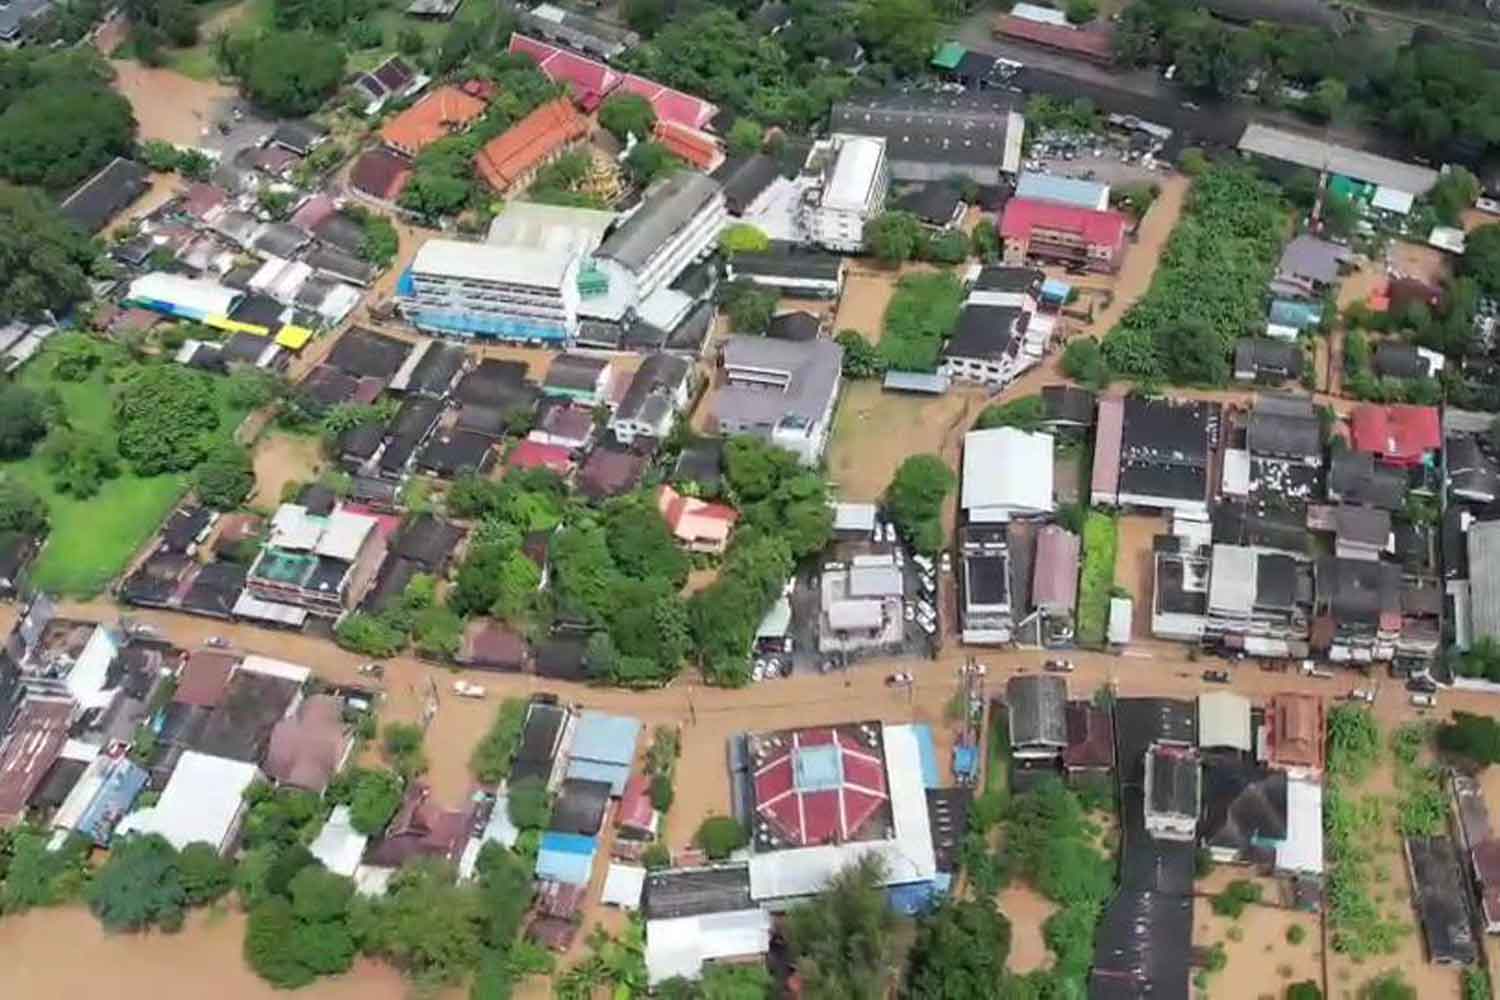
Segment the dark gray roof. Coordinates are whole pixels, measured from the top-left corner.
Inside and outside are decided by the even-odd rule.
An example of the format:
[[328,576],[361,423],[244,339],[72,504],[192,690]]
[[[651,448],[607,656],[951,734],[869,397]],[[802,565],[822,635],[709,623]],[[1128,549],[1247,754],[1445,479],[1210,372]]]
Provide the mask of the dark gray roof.
[[[63,215],[88,233],[98,232],[108,221],[131,204],[149,189],[151,183],[149,169],[129,159],[117,157],[84,182],[61,202],[60,210]],[[8,6],[0,6],[0,36],[3,36],[3,22]]]
[[359,285],[367,284],[373,277],[375,272],[371,265],[349,254],[338,250],[325,248],[312,251],[306,257],[306,263],[316,270],[345,281]]
[[389,379],[398,371],[411,349],[411,345],[406,342],[356,325],[344,332],[328,355],[325,364],[353,376]]
[[268,223],[253,238],[251,242],[255,249],[275,256],[288,258],[311,240],[311,234],[300,227],[289,223]]
[[1322,452],[1322,434],[1319,420],[1309,401],[1305,413],[1298,414],[1260,405],[1252,412],[1247,426],[1247,446],[1251,454],[1291,458],[1318,458]]
[[1246,854],[1266,843],[1285,840],[1287,831],[1287,781],[1285,771],[1268,769],[1237,753],[1208,753],[1203,757],[1203,817],[1200,832],[1203,839],[1210,846],[1233,850]]
[[1429,961],[1452,965],[1465,965],[1474,961],[1477,953],[1467,901],[1469,896],[1453,841],[1447,835],[1427,838],[1407,838],[1404,843],[1415,897],[1413,902],[1421,920]]
[[1235,372],[1248,371],[1258,374],[1273,374],[1285,376],[1295,376],[1300,374],[1303,356],[1301,350],[1296,344],[1270,338],[1240,338],[1235,345]]
[[1045,278],[1044,272],[1033,268],[1006,266],[986,266],[981,269],[972,286],[972,291],[979,292],[1024,293],[1036,293]]
[[1387,340],[1380,343],[1375,352],[1374,366],[1378,375],[1404,379],[1428,377],[1428,366],[1416,347],[1410,344]]
[[761,388],[734,384],[723,385],[715,396],[714,411],[719,417],[738,424],[772,426],[785,419],[800,421],[810,426],[822,417],[838,385],[842,368],[843,348],[835,342],[824,338],[802,343],[739,335],[727,339],[723,356],[725,369],[747,367],[785,371],[790,379],[783,392],[768,392]]
[[200,507],[176,509],[168,519],[162,531],[162,548],[170,552],[185,552],[212,520],[212,512],[206,508]]
[[442,397],[448,393],[467,359],[467,352],[460,345],[433,341],[412,372],[406,391]]
[[1455,495],[1481,502],[1492,502],[1500,493],[1500,471],[1479,446],[1477,438],[1472,435],[1458,434],[1448,436],[1445,443],[1445,460],[1448,472],[1450,489]]
[[399,556],[416,561],[428,571],[440,573],[447,564],[464,534],[462,529],[427,513],[421,513],[409,518],[403,525],[394,549]]
[[329,134],[325,127],[306,119],[281,121],[270,136],[270,142],[284,147],[294,152],[305,154]]
[[1006,700],[1009,711],[1009,735],[1012,746],[1017,748],[1035,746],[1055,747],[1060,751],[1067,743],[1065,708],[1067,697],[1065,680],[1060,676],[1045,674],[1033,674],[1011,677],[1006,683]]
[[313,227],[313,233],[320,240],[349,254],[358,254],[364,244],[364,228],[359,222],[350,216],[341,212],[334,212]]
[[392,555],[383,561],[374,583],[361,601],[361,610],[370,613],[378,613],[396,605],[413,578],[424,571],[422,566],[412,560]]
[[1046,420],[1050,423],[1063,425],[1092,426],[1095,414],[1095,394],[1087,390],[1073,386],[1051,385],[1042,388],[1041,394]]
[[751,156],[734,158],[725,161],[711,176],[722,184],[727,206],[731,214],[739,214],[751,205],[759,195],[772,184],[780,173],[780,167],[775,158],[758,153]]
[[1393,510],[1402,508],[1408,487],[1405,478],[1399,470],[1376,463],[1372,455],[1345,449],[1334,449],[1330,460],[1328,478],[1328,491],[1331,498],[1341,499],[1346,502],[1362,503]]
[[693,442],[685,446],[678,459],[674,473],[674,479],[681,481],[692,481],[707,485],[717,485],[722,474],[723,440],[718,438],[705,438]]
[[628,270],[638,271],[722,191],[720,184],[706,175],[692,170],[679,170],[647,191],[639,208],[603,242],[596,253],[598,257],[615,261]]
[[20,37],[27,22],[50,9],[53,5],[53,0],[14,0],[0,7],[0,40],[11,41]]
[[939,226],[948,225],[963,202],[962,192],[958,185],[944,180],[918,186],[897,199],[896,207],[903,211],[910,212],[926,223]]
[[851,99],[834,105],[830,118],[830,131],[882,137],[886,140],[888,157],[893,161],[916,161],[928,163],[997,166],[1003,158],[1009,113],[1018,99],[1004,92],[992,90],[956,95],[922,92],[903,94],[895,92]]
[[843,257],[822,251],[801,249],[789,244],[774,241],[766,253],[739,253],[728,264],[735,277],[758,277],[770,280],[778,278],[798,278],[808,280],[836,281],[846,264]]
[[526,382],[528,367],[524,362],[505,361],[494,359],[485,359],[465,374],[458,384],[453,394],[459,403],[490,403],[500,398],[514,387]]
[[647,356],[637,370],[615,414],[617,419],[626,420],[641,419],[644,412],[656,401],[667,400],[670,406],[670,397],[689,376],[692,366],[689,361],[671,354],[658,352]]
[[1322,28],[1337,31],[1346,26],[1343,18],[1335,8],[1319,0],[1206,0],[1202,7],[1222,19],[1242,24],[1263,21],[1295,26]]
[[563,781],[552,814],[548,829],[555,832],[592,836],[599,832],[611,797],[611,784],[607,782],[570,778]]
[[820,333],[821,321],[816,315],[803,311],[796,311],[773,316],[766,335],[771,338],[798,342],[815,341]]
[[1237,545],[1251,545],[1305,553],[1310,541],[1305,521],[1291,512],[1268,508],[1263,511],[1252,510],[1240,501],[1226,501],[1215,505],[1211,512],[1212,538],[1215,543]]
[[641,907],[647,919],[667,919],[747,909],[754,906],[750,894],[750,882],[747,864],[701,868],[664,870],[647,873]]
[[1383,612],[1400,612],[1401,569],[1394,564],[1326,556],[1316,562],[1317,595],[1320,614],[1328,614],[1341,623],[1375,624]]
[[553,357],[543,384],[544,390],[590,391],[594,389],[601,372],[609,367],[609,360],[596,356],[571,352],[566,352]]
[[957,325],[943,351],[944,357],[972,358],[997,361],[1005,357],[1018,336],[1023,334],[1029,320],[1029,314],[1018,307],[972,304],[968,304],[962,307]]
[[750,23],[760,31],[764,33],[769,33],[776,29],[785,27],[793,21],[793,11],[790,4],[772,1],[764,4],[750,16]]
[[1391,528],[1390,512],[1377,508],[1341,505],[1333,512],[1337,539],[1367,544],[1383,546],[1389,539]]
[[433,436],[417,459],[417,465],[424,471],[443,478],[451,478],[466,473],[484,470],[494,459],[494,439],[486,435],[465,431],[454,431]]

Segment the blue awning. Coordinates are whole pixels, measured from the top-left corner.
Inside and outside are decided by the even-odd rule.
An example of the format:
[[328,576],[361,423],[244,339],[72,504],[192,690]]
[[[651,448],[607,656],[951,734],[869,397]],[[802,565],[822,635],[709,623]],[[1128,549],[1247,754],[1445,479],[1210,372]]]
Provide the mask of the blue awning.
[[1050,278],[1043,281],[1041,289],[1042,298],[1046,300],[1064,302],[1070,297],[1072,290],[1072,285],[1060,280]]
[[585,886],[589,883],[594,859],[596,843],[594,838],[582,835],[547,832],[542,835],[535,871],[538,879]]
[[940,787],[941,782],[933,733],[931,727],[925,724],[915,724],[913,728],[917,741],[924,784],[924,787],[930,789]]

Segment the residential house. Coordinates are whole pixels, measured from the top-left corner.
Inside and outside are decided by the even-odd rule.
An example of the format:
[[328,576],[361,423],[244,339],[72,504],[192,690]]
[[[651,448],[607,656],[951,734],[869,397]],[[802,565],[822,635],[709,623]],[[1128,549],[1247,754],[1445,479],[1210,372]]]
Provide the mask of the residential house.
[[780,176],[781,168],[777,160],[763,153],[757,153],[750,156],[729,159],[712,172],[714,179],[722,184],[727,210],[731,216],[740,217],[752,213],[759,204],[762,196]]
[[0,736],[0,829],[15,827],[25,819],[28,804],[50,768],[60,755],[66,741],[75,706],[71,698],[31,695],[24,698],[4,734]]
[[1231,648],[1253,655],[1269,657],[1306,656],[1313,602],[1313,576],[1311,563],[1292,555],[1246,545],[1215,544],[1212,548],[1204,634]]
[[1289,342],[1268,338],[1240,338],[1235,343],[1233,374],[1236,381],[1266,384],[1276,384],[1301,378],[1305,354],[1295,341]]
[[484,145],[474,159],[476,172],[496,192],[502,193],[528,184],[539,169],[588,137],[592,128],[590,121],[576,111],[566,99],[559,98],[540,106],[510,128]]
[[881,138],[836,133],[831,139],[815,146],[808,159],[806,171],[819,177],[816,202],[807,209],[807,226],[812,242],[834,251],[856,253],[864,250],[864,225],[883,211],[890,178],[885,141]]
[[1320,774],[1324,768],[1326,737],[1326,714],[1322,699],[1315,695],[1299,693],[1278,693],[1271,697],[1266,717],[1265,740],[1270,764],[1298,773]]
[[1338,558],[1377,561],[1392,549],[1391,517],[1389,512],[1378,508],[1350,506],[1344,505],[1333,509],[1333,521],[1335,540],[1335,554]]
[[1288,299],[1318,299],[1337,282],[1350,254],[1348,248],[1304,234],[1291,240],[1284,249],[1271,284],[1272,295]]
[[1445,364],[1444,355],[1437,351],[1394,340],[1384,340],[1377,345],[1373,361],[1374,370],[1378,376],[1407,380],[1414,379],[1436,378],[1440,375]]
[[917,186],[905,192],[894,202],[897,210],[907,212],[915,216],[925,228],[935,233],[956,229],[964,220],[968,207],[961,185],[948,181],[938,181]]
[[1065,708],[1067,701],[1066,680],[1053,674],[1025,674],[1011,677],[1006,683],[1005,696],[1012,759],[1028,761],[1053,761],[1061,755],[1068,744]]
[[469,810],[445,810],[433,799],[430,787],[422,780],[408,783],[402,804],[383,833],[367,845],[364,861],[366,865],[383,868],[399,868],[412,858],[436,858],[456,863],[468,838],[469,828]]
[[1355,451],[1371,455],[1379,462],[1402,469],[1430,463],[1443,444],[1439,414],[1436,407],[1390,404],[1362,404],[1350,415],[1351,443]]
[[1050,434],[1024,431],[1010,426],[972,432],[965,435],[961,508],[969,522],[977,524],[1006,522],[1015,517],[1030,517],[1048,514],[1054,509],[1053,482],[1053,438]]
[[1393,511],[1404,507],[1407,490],[1406,478],[1400,469],[1378,462],[1373,454],[1336,448],[1331,454],[1327,479],[1327,492],[1329,500],[1353,504],[1363,504]]
[[1105,397],[1099,399],[1091,498],[1098,505],[1172,510],[1175,514],[1201,520],[1208,519],[1209,467],[1219,440],[1221,413],[1218,403],[1156,399]]
[[1202,803],[1202,775],[1198,753],[1193,748],[1157,743],[1150,746],[1145,759],[1145,825],[1148,833],[1157,839],[1188,842],[1195,842]]
[[1315,567],[1316,592],[1312,633],[1312,645],[1336,662],[1383,660],[1392,659],[1402,626],[1401,592],[1403,588],[1400,567],[1390,563],[1326,556],[1317,560]]
[[1243,754],[1205,753],[1203,757],[1201,841],[1214,861],[1221,863],[1243,863],[1273,865],[1280,845],[1288,839],[1289,824],[1288,777],[1285,772],[1264,767]]
[[398,56],[391,56],[371,71],[357,75],[352,85],[352,90],[365,101],[364,114],[374,116],[389,100],[401,100],[419,91],[430,80]]
[[129,833],[159,834],[180,851],[195,842],[207,843],[222,855],[232,850],[248,807],[244,792],[262,777],[255,764],[189,751],[183,753],[155,804],[129,813],[117,825],[115,833],[121,836]]
[[1114,730],[1112,712],[1086,701],[1068,701],[1065,710],[1067,742],[1062,754],[1062,763],[1068,782],[1076,787],[1096,783],[1108,778],[1113,771],[1115,762]]
[[971,645],[1002,644],[1011,642],[1014,626],[1010,577],[1010,556],[1007,533],[1001,525],[966,525],[960,531],[960,613],[963,643]]
[[993,19],[992,36],[1011,42],[1017,42],[1057,52],[1104,66],[1114,62],[1113,33],[1109,27],[1096,22],[1082,27],[1066,24],[1061,26],[1029,19],[1011,14],[1000,14]]
[[853,98],[835,104],[830,115],[830,133],[883,138],[892,179],[905,182],[933,182],[960,175],[982,185],[1000,185],[1004,176],[1019,172],[1024,119],[1016,108],[1018,101],[1007,93],[989,90],[954,95],[913,90],[909,93],[888,92]]
[[384,560],[386,540],[375,518],[340,507],[325,517],[310,514],[304,506],[283,503],[274,514],[266,544],[251,567],[246,582],[250,591],[264,600],[295,605],[324,616],[337,616],[356,603]]
[[151,171],[140,163],[117,156],[62,200],[59,205],[60,213],[86,233],[91,234],[99,232],[110,221],[141,197],[151,187]]
[[339,698],[329,695],[313,695],[303,700],[294,713],[278,722],[272,733],[263,767],[267,776],[276,783],[321,795],[333,777],[345,764],[353,747],[353,736],[343,723],[343,706]]
[[692,381],[692,364],[684,358],[659,351],[647,357],[636,371],[610,422],[610,427],[619,441],[628,444],[640,435],[661,441],[669,434],[679,413],[687,408]]
[[565,449],[570,452],[580,452],[586,450],[594,439],[596,431],[595,413],[586,407],[574,404],[544,406],[528,439],[539,444]]
[[899,645],[903,638],[904,584],[900,568],[890,553],[856,555],[846,563],[826,564],[820,578],[819,652],[829,654],[881,649]]
[[745,280],[788,297],[816,300],[837,300],[841,295],[849,262],[848,258],[822,251],[809,251],[792,244],[774,241],[765,253],[739,253],[726,262],[726,276],[729,281]]
[[587,354],[566,352],[553,357],[542,385],[543,395],[560,397],[585,407],[597,406],[608,399],[612,381],[613,369],[611,359]]
[[1118,269],[1123,256],[1128,225],[1126,217],[1116,211],[1100,211],[1051,202],[1013,198],[1006,203],[1000,218],[1000,234],[1003,241],[1003,262],[1011,266],[1021,266],[1030,260],[1080,267],[1094,271],[1112,272]]
[[354,193],[387,207],[394,207],[414,173],[411,162],[382,148],[363,152],[355,161],[349,175],[349,186]]
[[1056,524],[1047,524],[1036,535],[1031,598],[1032,606],[1047,619],[1043,642],[1066,642],[1073,636],[1073,616],[1077,595],[1081,542],[1078,536]]
[[593,449],[578,472],[576,480],[579,491],[586,497],[597,502],[612,497],[628,493],[638,485],[647,467],[648,461],[647,456],[631,451],[601,446]]
[[822,320],[814,314],[799,310],[773,316],[765,334],[768,338],[798,342],[805,342],[817,339],[822,333]]
[[1447,474],[1448,497],[1483,505],[1493,503],[1500,495],[1500,469],[1481,447],[1476,434],[1449,434],[1445,440],[1444,463]]
[[1033,320],[1038,322],[1036,296],[1042,281],[1042,273],[1030,268],[987,267],[982,269],[968,292],[956,326],[942,352],[940,373],[953,379],[974,381],[988,386],[1003,386],[1025,366],[1022,346]]
[[675,538],[691,551],[718,554],[725,550],[731,533],[740,516],[735,509],[724,504],[705,501],[680,494],[670,486],[663,486],[658,499],[658,508]]
[[484,114],[487,107],[485,102],[469,95],[456,86],[446,85],[432,91],[384,125],[380,134],[383,143],[392,150],[408,157],[414,157],[425,148],[438,140],[463,131]]
[[150,777],[146,770],[130,759],[123,744],[114,744],[97,754],[84,767],[66,796],[53,813],[50,820],[51,828],[82,836],[98,847],[108,847],[117,824],[128,812],[148,783]]
[[804,464],[815,465],[821,458],[831,432],[842,376],[843,348],[829,339],[795,342],[739,335],[727,339],[720,359],[725,381],[714,395],[712,410],[718,429],[723,434],[752,434],[795,453]]
[[1054,431],[1064,429],[1087,429],[1093,426],[1095,418],[1096,398],[1094,392],[1074,386],[1058,385],[1043,386],[1041,393],[1045,424]]

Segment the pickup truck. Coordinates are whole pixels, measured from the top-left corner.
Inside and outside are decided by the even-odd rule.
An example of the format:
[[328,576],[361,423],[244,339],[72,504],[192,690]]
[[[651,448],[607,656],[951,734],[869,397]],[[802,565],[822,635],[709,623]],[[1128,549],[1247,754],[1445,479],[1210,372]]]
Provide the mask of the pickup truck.
[[486,691],[485,687],[481,685],[460,680],[453,683],[453,690],[455,694],[461,697],[481,699],[485,697]]

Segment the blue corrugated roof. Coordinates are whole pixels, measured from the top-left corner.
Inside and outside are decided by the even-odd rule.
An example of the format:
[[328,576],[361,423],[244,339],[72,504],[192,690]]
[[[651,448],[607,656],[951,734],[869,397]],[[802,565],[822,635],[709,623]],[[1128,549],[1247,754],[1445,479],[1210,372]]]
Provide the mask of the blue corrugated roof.
[[925,881],[894,886],[887,888],[887,897],[890,908],[899,914],[907,916],[915,916],[932,908],[935,902],[936,888],[933,882]]
[[596,844],[594,838],[580,835],[546,832],[542,837],[536,864],[536,876],[540,879],[560,882],[573,885],[587,885],[590,880]]
[[924,785],[928,789],[940,787],[940,776],[933,733],[931,727],[925,724],[917,724],[912,727],[917,739]]
[[968,775],[977,774],[979,761],[977,747],[955,747],[953,762],[955,775]]
[[633,760],[642,726],[640,721],[631,717],[617,716],[591,710],[581,713],[569,753],[572,758],[629,765]]
[[1019,178],[1014,196],[1019,198],[1061,203],[1096,210],[1106,201],[1108,189],[1107,185],[1091,181],[1035,172],[1025,172]]
[[1042,298],[1047,300],[1066,301],[1072,293],[1072,286],[1068,283],[1057,279],[1049,278],[1044,280],[1041,289]]
[[617,796],[621,795],[628,780],[631,768],[629,764],[618,764],[573,758],[569,762],[566,772],[567,778],[604,782],[610,785],[612,795]]
[[1299,302],[1288,300],[1274,300],[1270,306],[1269,321],[1274,324],[1304,329],[1315,325],[1321,320],[1321,304]]
[[99,846],[107,846],[116,823],[130,808],[147,783],[149,777],[146,771],[129,760],[122,759],[113,763],[99,790],[80,817],[76,826],[77,832],[89,837]]

